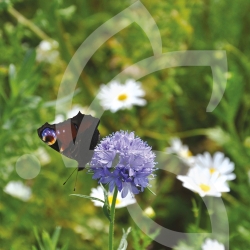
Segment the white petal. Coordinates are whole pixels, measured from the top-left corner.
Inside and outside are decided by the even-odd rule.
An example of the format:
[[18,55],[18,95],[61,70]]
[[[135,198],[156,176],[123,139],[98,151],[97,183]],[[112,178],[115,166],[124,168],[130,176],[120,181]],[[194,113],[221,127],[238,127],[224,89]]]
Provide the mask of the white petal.
[[22,200],[24,201],[28,201],[31,197],[32,193],[31,188],[27,186],[20,181],[11,181],[5,186],[4,191],[5,192],[10,195],[17,198]]
[[232,180],[236,179],[236,175],[233,173],[229,174],[226,175],[227,179],[228,180]]
[[225,155],[221,152],[216,152],[213,157],[214,165],[220,165],[222,163],[224,156]]
[[203,243],[202,248],[202,250],[225,250],[225,249],[224,245],[219,243],[218,241],[209,239],[205,239],[207,240]]

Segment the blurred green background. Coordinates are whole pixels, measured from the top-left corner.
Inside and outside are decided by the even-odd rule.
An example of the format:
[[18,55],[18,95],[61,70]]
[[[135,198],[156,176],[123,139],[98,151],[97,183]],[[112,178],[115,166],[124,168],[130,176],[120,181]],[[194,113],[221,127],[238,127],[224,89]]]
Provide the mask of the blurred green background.
[[[0,5],[0,131],[0,183],[1,187],[0,214],[0,249],[25,250],[38,245],[33,228],[36,226],[39,236],[45,229],[51,236],[57,225],[62,227],[58,247],[69,244],[69,249],[107,249],[108,233],[108,221],[102,213],[100,208],[94,207],[91,201],[69,196],[72,192],[74,184],[74,177],[65,186],[61,186],[72,171],[65,168],[60,154],[44,146],[37,135],[36,129],[46,122],[55,120],[55,103],[63,74],[72,56],[85,39],[102,24],[131,5],[134,1],[103,1],[57,0],[43,1],[1,0]],[[227,88],[222,100],[216,109],[210,114],[205,111],[211,96],[212,76],[210,67],[180,67],[161,70],[139,79],[146,92],[147,106],[114,112],[106,111],[101,119],[100,132],[102,137],[120,129],[133,131],[152,146],[154,150],[164,151],[169,144],[169,139],[174,136],[182,138],[185,143],[189,145],[193,153],[223,151],[236,165],[235,171],[237,179],[230,183],[231,192],[223,196],[228,215],[230,227],[230,249],[248,249],[250,244],[250,216],[249,212],[250,158],[250,87],[249,83],[250,71],[250,38],[249,34],[250,20],[250,2],[246,0],[233,1],[219,0],[198,0],[182,1],[145,0],[141,1],[155,20],[162,38],[163,52],[190,50],[226,50],[228,62]],[[153,55],[152,49],[148,39],[144,32],[137,24],[133,23],[118,33],[101,46],[88,62],[79,79],[73,103],[84,107],[90,105],[102,83],[107,83],[125,68]],[[156,182],[156,197],[147,192],[136,196],[138,202],[143,209],[151,205],[156,213],[154,220],[169,229],[185,232],[195,232],[191,199],[195,196],[192,192],[185,190],[175,176],[159,170]],[[41,171],[35,179],[24,180],[15,172],[16,160],[24,154],[35,154],[41,163]],[[21,181],[32,189],[32,197],[26,202],[11,196],[3,191],[9,181]],[[126,209],[117,210],[115,238],[118,245],[123,228],[136,228]],[[134,242],[140,239],[141,249],[170,249],[151,241],[139,230],[128,236],[129,249],[133,249]],[[90,189],[98,184],[85,172],[79,172],[77,187],[77,193],[90,195]],[[55,41],[52,49],[47,50],[38,45],[44,40]],[[136,78],[137,72],[145,69],[137,68],[127,74],[127,78]],[[66,119],[67,110],[61,110]],[[202,224],[204,231],[209,229]],[[204,217],[208,216],[204,208]]]

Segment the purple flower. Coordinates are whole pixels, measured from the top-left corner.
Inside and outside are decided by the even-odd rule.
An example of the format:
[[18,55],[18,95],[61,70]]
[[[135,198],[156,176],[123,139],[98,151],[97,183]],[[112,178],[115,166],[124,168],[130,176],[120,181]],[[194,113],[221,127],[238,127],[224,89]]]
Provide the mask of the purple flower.
[[146,142],[142,141],[139,137],[135,137],[133,132],[129,133],[124,131],[119,131],[108,136],[101,141],[99,145],[95,148],[93,157],[90,163],[90,172],[93,172],[93,179],[98,179],[98,182],[104,184],[109,184],[109,191],[112,192],[115,186],[121,193],[123,198],[127,196],[128,192],[135,194],[143,192],[145,188],[149,186],[149,180],[155,177],[152,171],[156,171],[154,159],[156,155],[151,151],[151,147]]

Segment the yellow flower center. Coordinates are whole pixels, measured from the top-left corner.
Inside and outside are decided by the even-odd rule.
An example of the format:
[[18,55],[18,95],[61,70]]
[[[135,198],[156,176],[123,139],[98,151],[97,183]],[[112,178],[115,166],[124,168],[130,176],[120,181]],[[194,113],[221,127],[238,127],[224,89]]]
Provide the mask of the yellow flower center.
[[127,94],[120,94],[118,97],[119,102],[120,101],[124,101],[128,98]]
[[210,189],[211,188],[207,185],[205,184],[201,184],[199,185],[201,189],[205,192],[208,192]]
[[[109,203],[111,206],[113,199],[113,195],[109,195],[108,198]],[[121,199],[120,201],[117,197],[116,202],[115,206],[116,205],[117,205],[121,203]]]
[[187,158],[191,157],[192,155],[191,151],[189,150],[187,151],[182,151],[180,154],[182,157]]
[[215,168],[211,168],[209,169],[211,174],[212,174],[217,170]]

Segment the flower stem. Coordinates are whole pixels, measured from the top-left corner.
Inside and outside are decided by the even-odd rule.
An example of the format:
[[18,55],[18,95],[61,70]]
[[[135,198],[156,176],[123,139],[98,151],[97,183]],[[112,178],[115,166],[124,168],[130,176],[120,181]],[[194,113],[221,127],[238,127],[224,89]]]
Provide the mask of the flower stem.
[[110,215],[111,219],[110,217],[109,233],[109,250],[113,250],[113,246],[114,232],[114,228],[115,212],[115,207],[117,196],[118,191],[116,187],[115,187],[112,201]]
[[200,226],[201,212],[202,200],[199,196],[198,207],[197,206],[198,210],[198,211],[195,223],[197,229],[199,230]]
[[16,18],[19,23],[27,27],[34,32],[37,36],[43,40],[52,41],[53,41],[50,37],[37,26],[31,21],[29,20],[20,13],[15,9],[13,7],[9,7],[7,11],[11,15],[15,18]]

